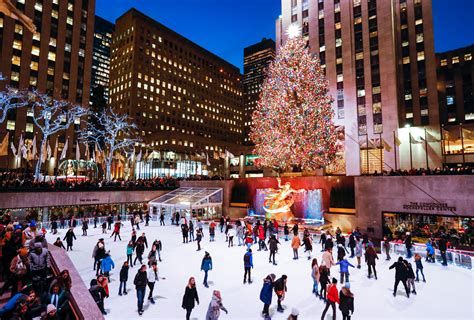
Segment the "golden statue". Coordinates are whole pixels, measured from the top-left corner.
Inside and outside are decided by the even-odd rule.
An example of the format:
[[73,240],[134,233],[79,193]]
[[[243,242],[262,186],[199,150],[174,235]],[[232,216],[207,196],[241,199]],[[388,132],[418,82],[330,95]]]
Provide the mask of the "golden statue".
[[263,208],[266,213],[266,219],[275,219],[281,221],[288,222],[294,218],[290,208],[293,204],[294,200],[292,196],[293,193],[301,193],[307,190],[303,189],[296,190],[292,188],[290,182],[286,182],[283,186],[281,183],[281,179],[277,177],[278,185],[279,189],[275,189],[271,188],[266,190],[265,201],[264,199]]

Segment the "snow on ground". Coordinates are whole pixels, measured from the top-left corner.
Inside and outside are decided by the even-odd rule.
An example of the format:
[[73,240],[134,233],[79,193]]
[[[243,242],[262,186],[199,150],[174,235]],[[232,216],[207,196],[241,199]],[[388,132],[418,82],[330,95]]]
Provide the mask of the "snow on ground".
[[[185,319],[185,312],[181,307],[184,290],[190,276],[195,276],[200,303],[192,312],[191,319],[204,319],[213,290],[221,290],[224,305],[230,314],[221,313],[221,319],[259,319],[263,305],[259,299],[263,278],[270,273],[274,273],[278,279],[283,273],[288,276],[288,291],[283,304],[286,309],[283,314],[276,312],[276,297],[274,293],[271,307],[272,319],[287,319],[294,306],[300,311],[299,319],[320,319],[325,304],[312,294],[311,262],[307,260],[302,248],[300,248],[300,260],[294,260],[290,243],[280,239],[282,245],[276,257],[278,266],[268,263],[268,251],[257,252],[258,246],[253,248],[254,258],[254,268],[252,272],[253,284],[243,284],[243,263],[244,247],[235,246],[229,249],[225,241],[225,235],[216,230],[216,241],[210,244],[207,227],[203,230],[205,237],[201,243],[203,250],[198,252],[196,242],[183,244],[180,229],[176,225],[160,227],[157,222],[150,222],[150,227],[142,227],[137,233],[138,237],[144,231],[150,245],[154,239],[159,239],[163,242],[162,261],[158,263],[160,277],[166,277],[155,285],[154,295],[156,304],[152,305],[145,299],[145,312],[140,318],[137,313],[136,294],[133,282],[138,267],[130,268],[127,286],[129,294],[125,296],[118,296],[119,271],[126,258],[126,246],[131,236],[131,228],[129,222],[124,222],[125,226],[121,231],[122,241],[115,242],[110,238],[111,230],[105,235],[106,249],[110,251],[116,266],[111,272],[110,297],[105,301],[106,319]],[[367,267],[364,262],[361,269],[350,269],[351,289],[355,296],[355,311],[351,319],[474,319],[474,284],[472,271],[454,266],[443,267],[439,264],[424,264],[427,283],[416,283],[417,295],[412,295],[408,300],[404,293],[403,284],[399,285],[397,298],[392,296],[393,284],[395,271],[387,269],[398,256],[392,257],[392,261],[385,261],[385,256],[380,256],[377,262],[378,280],[367,278]],[[74,251],[68,253],[88,288],[90,280],[94,277],[92,253],[93,247],[102,234],[99,228],[89,228],[89,236],[83,238],[80,227],[75,230],[78,239],[74,244]],[[205,288],[202,284],[204,273],[199,270],[204,251],[209,251],[213,260],[213,270],[209,272],[209,288]],[[48,240],[53,243],[57,236],[63,237],[67,230],[60,230],[60,234],[56,236],[48,232]],[[339,279],[339,266],[331,268],[331,274]],[[313,250],[317,258],[320,263],[321,251]],[[337,309],[337,318],[342,319],[341,313]],[[320,245],[314,243],[314,249],[320,249]],[[349,260],[352,264],[356,264],[355,258]],[[331,320],[331,310],[326,317]],[[144,258],[148,255],[149,249],[145,251]]]

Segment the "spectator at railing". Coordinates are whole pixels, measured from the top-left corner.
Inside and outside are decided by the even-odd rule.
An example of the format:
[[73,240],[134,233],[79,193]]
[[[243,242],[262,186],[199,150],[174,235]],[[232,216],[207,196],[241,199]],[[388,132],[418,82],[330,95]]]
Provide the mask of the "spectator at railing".
[[439,175],[469,175],[474,174],[474,168],[469,166],[464,167],[456,168],[443,167],[445,168],[437,168],[433,169],[429,168],[427,169],[423,168],[407,170],[402,170],[400,169],[396,170],[384,171],[381,173],[377,171],[367,175],[380,176],[416,176]]

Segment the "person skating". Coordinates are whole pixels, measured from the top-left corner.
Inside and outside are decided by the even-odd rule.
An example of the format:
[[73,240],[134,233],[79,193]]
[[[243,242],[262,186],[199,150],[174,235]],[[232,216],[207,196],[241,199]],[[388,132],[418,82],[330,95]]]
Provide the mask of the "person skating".
[[202,230],[198,228],[196,231],[196,235],[197,247],[197,251],[200,251],[201,249],[200,242],[201,244],[202,237],[203,233],[202,235]]
[[426,281],[423,271],[423,268],[422,259],[420,255],[419,254],[415,254],[415,258],[416,272],[416,282],[419,282],[419,272],[421,272],[423,278],[423,282],[427,282]]
[[348,268],[351,267],[355,268],[347,259],[343,258],[343,259],[337,262],[336,264],[340,266],[340,281],[342,285],[344,282],[344,275],[345,277],[345,281],[348,282],[349,282],[349,272]]
[[325,250],[325,245],[327,237],[325,232],[323,230],[320,237],[320,239],[319,243],[321,243],[321,252],[324,252]]
[[120,231],[122,225],[123,227],[122,221],[121,223],[120,219],[114,223],[114,229],[110,237],[111,239],[115,234],[114,241],[115,243],[117,236],[121,242]]
[[328,286],[327,290],[327,294],[326,305],[321,317],[321,320],[324,320],[326,314],[330,306],[332,308],[333,314],[333,320],[337,319],[336,318],[336,303],[340,302],[338,293],[337,284],[337,280],[336,278],[332,278],[332,283]]
[[88,220],[87,218],[83,218],[82,221],[82,236],[87,236],[88,224]]
[[407,272],[408,274],[407,268],[403,262],[403,258],[399,257],[398,261],[392,264],[389,268],[390,269],[396,268],[394,269],[396,270],[393,296],[395,297],[396,295],[399,282],[403,282],[402,283],[405,289],[407,297],[409,298],[410,294],[409,290],[407,286]]
[[298,225],[299,224],[295,223],[292,228],[291,230],[292,230],[294,236],[298,235]]
[[252,283],[251,278],[251,268],[253,268],[253,261],[252,250],[250,249],[248,249],[244,256],[243,261],[244,259],[244,278],[243,283],[245,284],[247,281],[247,274],[248,276],[248,283],[250,284]]
[[212,259],[209,253],[206,251],[204,256],[202,260],[201,266],[201,270],[204,271],[205,274],[203,283],[206,288],[210,287],[208,285],[207,279],[208,281],[208,271],[212,270]]
[[64,246],[63,242],[62,242],[60,237],[59,236],[53,244],[58,247],[63,249],[67,249]]
[[153,262],[150,268],[148,269],[147,274],[148,286],[150,290],[149,292],[148,299],[150,303],[155,304],[155,302],[153,298],[153,294],[155,283],[161,279],[166,279],[163,277],[159,277],[158,267],[157,266],[157,261]]
[[435,250],[433,247],[432,242],[433,241],[429,240],[428,241],[426,244],[426,251],[427,253],[426,258],[426,262],[430,262],[434,263],[435,261]]
[[66,240],[67,247],[67,251],[71,250],[72,251],[73,244],[73,240],[76,240],[76,236],[75,235],[72,226],[66,233],[65,238],[64,236],[63,240]]
[[287,277],[286,275],[282,275],[282,277],[281,277],[274,282],[274,290],[277,296],[277,300],[278,304],[277,311],[280,312],[284,312],[284,309],[281,304],[285,297],[285,293],[287,292],[287,287],[286,285],[287,281]]
[[228,314],[228,310],[224,307],[222,303],[222,299],[220,291],[214,289],[213,293],[210,304],[209,303],[208,309],[206,315],[206,320],[218,320],[220,315],[220,310],[222,310],[227,314]]
[[387,237],[384,237],[383,249],[384,249],[386,256],[386,261],[387,261],[391,260],[390,253],[390,242]]
[[149,226],[149,222],[151,217],[148,211],[145,216],[145,226]]
[[260,251],[266,249],[267,249],[265,243],[265,233],[264,229],[262,225],[258,225],[258,230],[257,228],[258,234],[258,243],[259,247],[258,251]]
[[447,246],[447,242],[444,235],[443,233],[438,241],[438,248],[440,251],[442,259],[442,264],[443,266],[447,266],[447,260],[446,256]]
[[376,261],[374,260],[378,259],[378,256],[373,246],[371,245],[369,245],[365,253],[365,260],[368,266],[368,278],[371,279],[372,269],[374,274],[376,281],[377,279],[377,274],[375,266],[376,266]]
[[150,268],[154,262],[155,263],[157,260],[157,247],[154,243],[148,255],[148,267]]
[[284,231],[285,241],[289,241],[289,228],[286,222],[284,226]]
[[324,246],[325,250],[329,250],[328,249],[332,250],[334,246],[334,242],[333,242],[331,234],[328,232]]
[[137,237],[136,230],[132,228],[131,239],[131,240],[134,248],[136,245]]
[[214,241],[215,233],[215,229],[216,225],[214,221],[211,221],[211,222],[209,226],[209,230],[210,242],[213,242]]
[[337,246],[337,261],[340,261],[345,258],[346,252],[343,247],[342,244],[339,243]]
[[313,280],[313,288],[312,293],[316,295],[317,298],[319,295],[318,288],[318,284],[320,280],[320,275],[319,266],[316,258],[313,258],[311,265],[311,270],[312,268],[311,275],[311,276]]
[[351,233],[349,237],[349,243],[350,251],[351,253],[350,258],[354,258],[355,254],[355,251],[356,241],[354,233]]
[[[268,243],[269,243],[270,256],[269,254],[269,263],[273,263],[273,265],[276,265],[275,259],[275,255],[278,250],[278,244],[280,244],[279,242],[274,235],[269,239]],[[273,258],[273,262],[272,260]]]
[[125,261],[120,271],[120,275],[119,280],[120,280],[119,291],[119,296],[122,296],[122,287],[123,289],[123,294],[126,295],[127,295],[126,283],[128,281],[128,277],[129,267],[128,261]]
[[407,254],[406,258],[409,259],[412,257],[412,253],[411,251],[413,246],[411,234],[412,233],[408,232],[407,231],[406,236],[404,243],[406,248]]
[[105,221],[104,220],[101,226],[102,228],[102,234],[107,234],[106,230],[107,228],[107,222]]
[[164,223],[165,217],[164,213],[165,212],[161,211],[160,216],[160,226],[165,226],[165,221]]
[[351,320],[351,317],[354,311],[354,296],[352,292],[350,290],[350,284],[351,283],[347,282],[345,284],[342,288],[339,293],[339,308],[342,314],[343,318],[343,320]]
[[410,263],[406,260],[404,260],[404,263],[407,269],[407,281],[408,291],[416,295],[415,280],[415,276],[411,263]]
[[260,294],[260,299],[264,304],[262,315],[266,320],[269,320],[270,318],[269,312],[269,308],[271,304],[273,291],[274,283],[276,276],[273,274],[269,274],[263,281],[263,285]]
[[145,245],[146,249],[148,249],[148,244],[147,239],[145,233],[144,231],[140,237],[138,237],[137,242],[140,241]]
[[189,241],[193,241],[195,240],[194,233],[194,224],[192,218],[191,220],[190,218],[188,227],[189,237]]
[[235,227],[236,226],[230,225],[229,224],[229,229],[227,230],[228,242],[228,247],[233,247],[233,240],[236,234]]
[[130,240],[126,248],[127,262],[129,262],[129,266],[132,267],[133,267],[133,257],[132,259],[134,248],[132,240],[131,242]]
[[106,219],[107,225],[107,230],[111,230],[111,226],[113,222],[113,215],[111,214],[110,213]]
[[161,263],[162,259],[161,258],[162,244],[161,240],[157,239],[156,238],[152,245],[152,247],[155,246],[157,255],[158,257],[158,261],[160,261]]
[[362,241],[359,239],[357,239],[356,242],[355,252],[357,260],[357,268],[360,269],[361,267],[361,259],[363,252],[363,248]]
[[298,250],[301,245],[301,243],[300,239],[298,235],[295,235],[292,240],[291,245],[291,246],[293,250],[293,259],[295,260],[299,258],[298,255]]
[[222,232],[223,234],[225,222],[225,218],[226,217],[222,216],[220,218],[219,225],[221,234]]
[[106,253],[104,243],[104,239],[102,238],[98,240],[98,241],[94,248],[92,255],[92,256],[94,259],[94,270],[96,270],[96,277],[99,273],[100,269],[101,261],[105,256]]
[[102,286],[98,285],[98,283],[96,279],[92,279],[90,282],[90,287],[89,291],[90,293],[103,315],[107,315],[107,313],[104,308],[104,300],[106,296],[106,294],[105,290]]
[[110,272],[115,266],[114,262],[111,257],[110,254],[110,252],[107,252],[105,256],[101,261],[100,268],[102,273],[108,280],[110,283]]
[[195,301],[199,306],[199,299],[196,287],[195,278],[191,276],[185,289],[185,291],[182,301],[182,308],[186,310],[186,320],[189,320],[192,310],[195,306]]
[[143,260],[142,256],[144,252],[145,248],[145,246],[142,240],[140,239],[141,240],[137,240],[135,249],[136,255],[133,264],[136,265],[137,261],[138,260],[140,264],[143,264],[142,260]]
[[333,258],[332,253],[330,249],[328,249],[323,253],[322,258],[321,266],[322,265],[323,265],[327,267],[329,272],[331,267],[336,265]]
[[142,265],[138,271],[134,279],[134,284],[136,288],[137,295],[137,299],[138,315],[142,315],[144,311],[143,308],[144,299],[146,292],[147,280],[147,276],[146,265]]
[[244,227],[242,225],[240,220],[237,221],[236,230],[236,237],[238,241],[238,246],[242,246],[244,242]]
[[181,229],[182,233],[183,243],[188,243],[188,235],[189,229],[187,224],[181,224]]

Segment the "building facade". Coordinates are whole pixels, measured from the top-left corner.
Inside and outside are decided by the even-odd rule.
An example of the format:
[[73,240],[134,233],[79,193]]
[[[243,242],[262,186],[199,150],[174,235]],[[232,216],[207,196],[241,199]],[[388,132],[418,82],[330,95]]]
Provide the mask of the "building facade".
[[474,45],[436,54],[437,68],[438,92],[441,124],[443,127],[443,149],[444,163],[451,166],[466,165],[474,165],[474,94],[473,90],[474,72],[474,67],[472,60]]
[[243,85],[245,118],[244,123],[244,144],[249,145],[251,144],[249,137],[252,115],[257,105],[261,91],[261,87],[265,78],[266,72],[269,65],[275,58],[275,42],[271,39],[264,39],[260,42],[244,48],[244,68]]
[[138,127],[137,133],[143,140],[142,146],[144,154],[153,152],[154,162],[148,170],[154,174],[175,174],[178,167],[184,166],[187,173],[202,174],[206,163],[212,163],[205,170],[220,171],[223,167],[222,157],[227,149],[234,154],[239,154],[239,150],[242,146],[243,122],[241,75],[239,69],[189,40],[135,9],[131,9],[117,19],[112,45],[110,79],[110,103],[115,110],[129,114]]
[[[431,6],[431,0],[398,0],[394,1],[368,0],[282,0],[282,14],[276,22],[277,48],[285,43],[287,38],[286,31],[290,25],[295,24],[301,28],[302,36],[306,38],[312,53],[317,54],[325,70],[329,85],[330,93],[334,99],[335,124],[344,128],[345,136],[345,162],[346,174],[355,175],[376,171],[405,168],[415,164],[411,161],[406,162],[400,154],[404,149],[400,148],[400,141],[404,135],[410,136],[410,132],[398,132],[401,127],[424,126],[430,134],[437,137],[435,144],[439,144],[439,118],[436,87],[436,73]],[[429,166],[437,166],[440,162],[440,149],[438,145],[418,151],[424,153],[422,159],[428,158]]]
[[112,41],[112,35],[114,31],[114,24],[98,16],[95,16],[92,64],[91,75],[91,95],[93,95],[93,89],[99,86],[103,88],[103,92],[105,100],[108,101],[110,64],[110,48]]
[[[0,58],[0,73],[6,78],[0,85],[2,89],[7,85],[23,89],[34,89],[50,94],[53,98],[66,100],[74,104],[88,106],[89,102],[90,74],[92,58],[92,41],[94,29],[95,0],[50,0],[46,1],[32,0],[19,0],[15,2],[17,8],[32,20],[36,28],[36,33],[32,33],[17,20],[1,15],[0,20],[0,41],[1,45]],[[8,114],[6,122],[0,125],[0,133],[9,132],[11,142],[17,146],[21,135],[27,144],[31,144],[35,135],[39,133],[34,124],[28,108],[21,108]],[[57,139],[60,151],[68,137],[69,141],[68,155],[74,154],[75,136],[78,125],[70,127],[66,132],[62,132],[52,137],[51,148],[55,148],[53,142]],[[16,166],[31,167],[32,163],[27,163],[23,158],[19,164],[14,159],[13,155],[9,152],[8,163],[6,157],[2,157],[0,166],[12,168]]]

